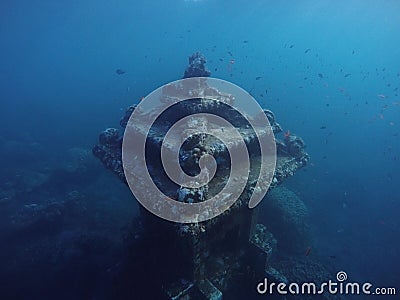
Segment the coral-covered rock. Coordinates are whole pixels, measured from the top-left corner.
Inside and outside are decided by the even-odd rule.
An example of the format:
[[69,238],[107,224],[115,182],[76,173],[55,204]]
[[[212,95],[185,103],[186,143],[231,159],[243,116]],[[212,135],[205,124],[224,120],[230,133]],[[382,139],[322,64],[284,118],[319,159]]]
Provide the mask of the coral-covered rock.
[[118,142],[120,138],[118,129],[112,128],[108,128],[102,132],[101,133],[99,136],[99,143],[102,145],[112,145],[118,143]]
[[49,233],[49,234],[56,230],[60,229],[63,223],[65,212],[65,206],[63,202],[59,202],[53,201],[55,202],[44,203],[46,204],[39,204],[33,203],[24,205],[22,209],[16,212],[11,218],[12,230],[14,234],[30,234],[41,233],[39,234]]
[[91,169],[94,164],[94,160],[92,155],[90,149],[81,147],[74,147],[69,149],[65,155],[65,165],[63,169],[70,173],[84,173],[89,169]]
[[278,241],[278,248],[289,252],[302,254],[310,243],[309,232],[309,227],[307,223],[308,213],[308,209],[300,198],[292,191],[284,187],[280,186],[270,190],[269,191],[266,198],[263,203],[266,216],[265,223],[267,227],[274,235]]
[[303,140],[299,137],[294,135],[287,135],[284,141],[287,148],[288,154],[297,158],[300,157],[304,156],[303,154],[305,146],[305,144]]
[[189,57],[189,64],[184,73],[184,78],[199,77],[208,77],[212,74],[207,70],[205,66],[206,60],[204,56],[200,53],[196,52]]
[[120,123],[121,127],[125,128],[128,122],[130,117],[135,109],[136,109],[137,105],[135,104],[133,105],[132,105],[126,109],[125,114],[120,120]]

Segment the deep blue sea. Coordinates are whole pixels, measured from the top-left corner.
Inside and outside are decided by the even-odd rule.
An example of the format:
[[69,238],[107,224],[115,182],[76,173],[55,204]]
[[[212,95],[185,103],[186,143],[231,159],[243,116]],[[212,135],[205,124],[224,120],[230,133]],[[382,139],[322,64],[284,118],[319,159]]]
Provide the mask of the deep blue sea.
[[[400,2],[395,0],[304,1],[230,0],[172,0],[98,1],[2,0],[0,7],[0,299],[116,299],[109,291],[119,285],[108,274],[115,272],[127,250],[124,240],[135,216],[139,214],[139,205],[128,188],[91,154],[102,129],[118,126],[125,109],[164,84],[181,78],[192,53],[199,51],[208,59],[206,65],[213,77],[227,80],[245,89],[264,107],[272,110],[284,130],[300,136],[305,141],[310,158],[309,164],[283,183],[307,205],[313,241],[309,248],[299,249],[304,257],[317,260],[334,274],[344,270],[352,281],[369,282],[378,287],[395,287],[397,295],[376,297],[380,299],[398,299],[400,291],[400,95]],[[145,269],[126,275],[133,281]],[[127,299],[147,299],[130,295]]]

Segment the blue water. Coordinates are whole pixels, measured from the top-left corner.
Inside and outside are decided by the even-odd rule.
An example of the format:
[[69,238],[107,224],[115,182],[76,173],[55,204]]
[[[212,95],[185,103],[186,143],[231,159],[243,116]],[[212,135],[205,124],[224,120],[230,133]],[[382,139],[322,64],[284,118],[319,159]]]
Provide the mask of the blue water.
[[[310,209],[316,242],[310,254],[320,258],[335,271],[344,270],[352,280],[369,281],[375,285],[400,288],[399,254],[400,170],[400,3],[396,1],[230,1],[214,0],[192,1],[175,0],[167,1],[75,1],[22,0],[0,2],[0,154],[2,166],[0,170],[1,258],[4,269],[0,271],[0,294],[15,298],[51,298],[57,292],[70,298],[96,299],[98,287],[104,285],[103,278],[95,279],[98,265],[110,267],[115,263],[114,256],[121,251],[121,230],[137,213],[137,205],[127,188],[88,153],[102,129],[117,126],[126,108],[159,86],[182,77],[189,55],[199,50],[207,59],[207,66],[213,77],[229,80],[249,91],[262,105],[273,111],[281,125],[304,139],[311,158],[310,164],[285,183],[296,192]],[[28,225],[17,225],[21,211],[33,204],[39,205],[65,201],[61,210],[62,222],[51,220],[52,229],[39,227],[31,234]],[[93,233],[97,237],[90,263],[79,255],[85,251],[69,243],[78,234],[86,236]],[[72,191],[78,191],[82,205],[72,217],[66,204]],[[49,288],[46,284],[55,268],[64,269],[65,278],[59,275]],[[84,289],[75,282],[92,277]],[[77,280],[72,267],[75,263],[80,272]],[[127,72],[121,75],[114,73],[119,68]],[[73,278],[75,283],[65,284]]]

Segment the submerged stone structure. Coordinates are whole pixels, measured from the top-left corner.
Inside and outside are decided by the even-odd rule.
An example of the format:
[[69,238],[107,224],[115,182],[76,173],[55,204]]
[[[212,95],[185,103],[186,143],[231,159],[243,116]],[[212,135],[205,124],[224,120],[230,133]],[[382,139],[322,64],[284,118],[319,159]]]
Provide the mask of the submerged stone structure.
[[[217,114],[232,120],[244,141],[249,152],[251,170],[243,191],[237,201],[217,217],[202,222],[184,223],[176,223],[160,219],[141,206],[140,220],[136,222],[135,240],[131,250],[136,252],[132,268],[147,268],[143,272],[153,274],[152,278],[146,275],[135,277],[132,289],[125,287],[124,293],[155,299],[160,296],[170,300],[207,299],[212,300],[222,299],[224,295],[241,292],[240,287],[255,284],[257,280],[266,276],[277,276],[279,280],[279,272],[271,272],[269,261],[276,250],[277,240],[258,219],[259,208],[249,209],[249,200],[255,189],[256,181],[262,178],[259,165],[260,157],[256,134],[249,127],[235,112],[224,105],[233,101],[230,95],[214,89],[215,97],[219,100],[212,100],[196,96],[190,104],[183,102],[176,106],[173,112],[167,112],[154,124],[153,129],[147,137],[147,148],[149,172],[160,190],[177,201],[185,203],[199,203],[208,199],[220,191],[226,183],[230,168],[229,155],[225,146],[221,142],[210,135],[194,135],[186,140],[179,152],[179,162],[183,170],[190,176],[198,175],[200,158],[206,154],[215,157],[218,163],[218,168],[212,181],[204,187],[190,189],[181,187],[166,179],[159,156],[161,144],[169,124],[191,114],[204,112]],[[305,144],[301,138],[293,135],[287,135],[281,140],[276,137],[282,130],[274,115],[270,110],[264,109],[264,113],[271,125],[270,134],[275,134],[276,150],[276,164],[270,188],[274,188],[307,164],[309,157],[305,150]],[[127,183],[122,160],[122,134],[119,129],[109,128],[100,134],[99,143],[93,147],[93,153],[101,162],[124,182]],[[206,59],[198,52],[189,57],[189,65],[185,71],[184,77],[207,77],[211,73],[205,69]],[[123,130],[128,126],[130,116],[137,109],[135,105],[129,107],[120,121]],[[224,133],[234,149],[237,142],[236,136],[226,129]],[[205,84],[198,87],[201,96],[201,90],[210,88]],[[190,119],[187,123],[187,131],[191,129]],[[148,284],[149,277],[152,281],[152,290]],[[211,128],[211,130],[225,130],[220,128]]]

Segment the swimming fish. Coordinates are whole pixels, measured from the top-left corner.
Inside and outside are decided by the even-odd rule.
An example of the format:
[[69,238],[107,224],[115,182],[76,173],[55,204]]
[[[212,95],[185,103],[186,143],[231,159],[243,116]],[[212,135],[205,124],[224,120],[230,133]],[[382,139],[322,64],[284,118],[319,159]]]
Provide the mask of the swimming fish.
[[254,79],[257,80],[258,80],[262,78],[262,76],[258,76]]
[[116,69],[115,73],[116,71],[116,74],[121,75],[126,73],[127,72],[121,69]]
[[304,53],[308,53],[311,49],[309,48],[305,50]]
[[322,73],[318,73],[318,75],[320,78],[324,78],[323,74]]
[[344,77],[348,77],[352,75],[349,73],[348,73],[344,75]]
[[311,246],[308,246],[305,253],[305,256],[309,256],[311,252]]

